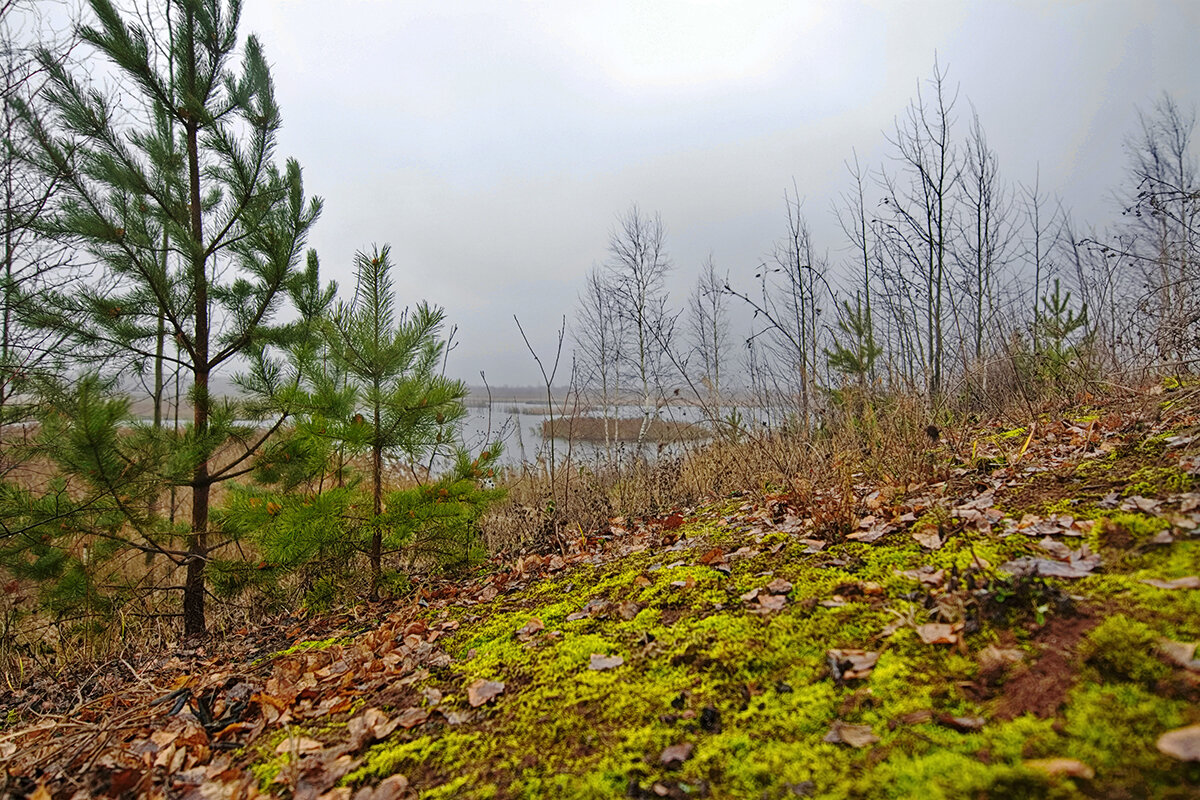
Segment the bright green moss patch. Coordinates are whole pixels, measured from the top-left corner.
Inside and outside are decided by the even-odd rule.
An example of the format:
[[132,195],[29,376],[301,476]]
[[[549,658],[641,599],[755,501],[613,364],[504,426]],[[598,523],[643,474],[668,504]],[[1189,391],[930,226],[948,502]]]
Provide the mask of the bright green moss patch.
[[1123,492],[1123,496],[1157,496],[1175,494],[1189,491],[1193,483],[1191,476],[1177,467],[1165,467],[1145,466],[1128,475],[1128,484]]
[[[607,564],[581,565],[502,594],[491,601],[446,610],[461,626],[439,643],[454,663],[425,682],[444,691],[443,707],[474,716],[452,727],[436,714],[424,725],[373,745],[343,784],[365,786],[396,772],[406,774],[424,798],[604,798],[650,795],[656,785],[677,796],[727,798],[958,798],[962,797],[1069,798],[1104,787],[1147,787],[1150,797],[1192,788],[1152,744],[1161,731],[1197,719],[1184,700],[1160,698],[1152,689],[1170,671],[1153,647],[1163,634],[1185,641],[1200,637],[1200,592],[1158,590],[1142,580],[1198,574],[1197,542],[1149,546],[1168,523],[1154,516],[1093,509],[1063,500],[1054,510],[1099,520],[1087,541],[1104,555],[1105,568],[1077,581],[1017,580],[995,569],[1013,558],[1042,553],[1029,536],[995,536],[964,526],[944,511],[928,511],[915,527],[944,532],[944,546],[929,552],[901,530],[874,543],[835,543],[814,554],[793,534],[752,535],[711,521],[681,530],[691,549],[647,550]],[[1035,634],[1049,617],[1094,602],[1114,611],[1083,640],[1068,661],[1079,682],[1058,718],[991,719],[1000,685],[981,684],[980,653],[989,644],[1022,642],[1030,663],[1040,656]],[[830,673],[828,651],[857,648],[880,653],[870,675],[838,684]],[[971,623],[959,645],[927,644],[917,633],[919,625],[948,619]],[[1045,774],[1026,761],[1077,758],[1098,772],[1094,781]],[[878,741],[861,748],[825,740],[835,720],[868,727]],[[780,578],[793,584],[781,610],[769,611],[743,596]],[[477,678],[505,681],[505,692],[478,710],[467,707],[465,686]],[[730,553],[744,545],[757,554],[704,566],[698,559],[716,542]],[[672,769],[659,759],[665,747],[686,742],[694,747],[689,758]],[[922,568],[945,571],[943,583],[933,587],[897,573]],[[256,771],[265,786],[288,764],[274,755]],[[592,654],[621,657],[615,669],[590,669]],[[520,638],[516,633],[536,617],[543,630]]]
[[1156,656],[1157,638],[1153,631],[1145,624],[1120,613],[1107,619],[1089,633],[1079,648],[1080,655],[1087,664],[1096,668],[1104,679],[1121,680],[1149,684],[1166,674],[1167,668]]

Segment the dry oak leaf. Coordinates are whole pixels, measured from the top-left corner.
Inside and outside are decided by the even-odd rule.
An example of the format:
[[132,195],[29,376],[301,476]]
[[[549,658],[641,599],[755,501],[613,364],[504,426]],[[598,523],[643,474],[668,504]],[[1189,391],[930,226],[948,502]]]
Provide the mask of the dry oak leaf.
[[1094,770],[1086,764],[1075,759],[1061,758],[1027,760],[1023,762],[1026,767],[1051,776],[1064,776],[1089,780],[1094,777]]
[[351,719],[348,724],[348,728],[351,750],[356,750],[373,741],[385,738],[394,731],[398,724],[398,720],[390,720],[387,714],[377,708],[369,708],[360,715]]
[[845,744],[853,747],[860,748],[876,743],[880,740],[873,732],[869,725],[861,725],[849,724],[839,720],[834,720],[830,730],[823,739],[824,742]]
[[927,644],[955,644],[958,640],[957,631],[962,629],[962,624],[928,623],[916,627],[916,631],[923,642]]
[[850,649],[836,649],[827,651],[827,659],[830,665],[833,678],[838,681],[844,680],[861,679],[869,676],[879,657],[879,652]]
[[1161,752],[1174,758],[1184,761],[1200,761],[1200,723],[1166,732],[1156,742],[1157,749]]
[[937,531],[923,530],[921,531],[915,531],[911,533],[912,538],[920,544],[924,548],[931,550],[938,550],[945,544]]
[[686,742],[667,747],[662,752],[660,756],[660,763],[668,769],[678,769],[691,755],[694,749],[694,744]]
[[777,595],[786,595],[794,588],[792,583],[782,578],[776,578],[765,586],[768,592]]
[[407,730],[426,722],[429,716],[429,710],[422,708],[413,707],[404,710],[398,716],[396,720],[397,724]]
[[545,626],[543,622],[537,617],[532,617],[526,624],[516,631],[516,637],[522,641],[527,641],[540,631],[544,630]]
[[766,595],[761,594],[757,597],[758,605],[758,609],[753,609],[762,613],[781,611],[786,605],[787,601],[786,595],[776,594]]
[[480,679],[472,683],[468,688],[468,702],[473,708],[478,707],[490,701],[503,692],[505,688],[505,683]]
[[1180,578],[1168,581],[1157,579],[1146,579],[1140,582],[1158,588],[1167,590],[1184,589],[1200,589],[1200,576],[1186,576]]
[[373,787],[363,787],[353,796],[353,800],[399,800],[404,797],[409,787],[409,781],[403,775],[392,775]]
[[1185,643],[1164,639],[1159,641],[1159,650],[1163,657],[1172,663],[1191,671],[1200,671],[1200,659],[1194,658],[1198,643]]
[[275,754],[296,753],[300,754],[314,752],[324,749],[324,743],[307,737],[287,737],[281,741],[275,749]]
[[599,671],[615,668],[623,665],[624,661],[621,656],[606,656],[602,654],[594,653],[590,655],[589,664],[589,669]]

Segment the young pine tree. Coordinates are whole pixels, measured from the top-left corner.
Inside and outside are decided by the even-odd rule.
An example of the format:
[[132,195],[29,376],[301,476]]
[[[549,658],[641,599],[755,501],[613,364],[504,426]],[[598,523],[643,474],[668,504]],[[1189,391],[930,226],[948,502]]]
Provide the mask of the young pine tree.
[[[241,473],[261,437],[240,437],[244,451],[220,463],[216,454],[231,441],[237,409],[215,402],[209,391],[213,375],[256,345],[256,335],[285,304],[307,233],[320,212],[319,200],[305,200],[299,165],[290,160],[281,169],[275,161],[275,143],[281,120],[266,59],[257,38],[250,36],[241,47],[238,36],[240,4],[237,0],[167,0],[168,30],[147,29],[127,20],[109,0],[88,0],[94,23],[80,28],[79,37],[116,71],[125,90],[119,107],[85,77],[77,77],[47,53],[42,60],[51,84],[46,95],[51,114],[41,117],[27,107],[22,111],[37,170],[63,187],[63,203],[44,230],[89,251],[104,268],[101,280],[59,292],[40,322],[64,332],[79,358],[119,357],[141,369],[155,358],[160,319],[164,322],[175,352],[165,357],[192,375],[192,426],[172,446],[176,454],[168,481],[190,489],[191,511],[182,599],[185,634],[202,634],[206,631],[205,571],[214,542],[210,540],[209,507],[212,485]],[[166,69],[158,56],[169,49]]]
[[357,390],[352,441],[370,456],[372,518],[368,553],[372,583],[372,596],[376,597],[382,572],[384,528],[384,457],[399,456],[416,465],[451,451],[456,426],[465,416],[466,386],[460,381],[448,379],[440,371],[446,344],[439,336],[444,317],[443,311],[421,303],[414,310],[397,312],[390,273],[389,246],[356,255],[356,292],[351,304],[341,304],[335,312],[330,347],[333,358]]

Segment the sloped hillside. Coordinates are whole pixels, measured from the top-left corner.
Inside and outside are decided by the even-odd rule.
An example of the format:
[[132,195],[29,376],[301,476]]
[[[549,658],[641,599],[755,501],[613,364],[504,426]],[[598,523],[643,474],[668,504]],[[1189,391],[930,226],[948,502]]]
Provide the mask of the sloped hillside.
[[1029,427],[985,426],[944,434],[930,447],[928,476],[879,484],[856,475],[836,490],[800,476],[791,485],[647,519],[620,519],[580,540],[572,551],[491,564],[468,580],[426,582],[415,599],[318,618],[297,617],[202,648],[105,667],[79,686],[42,686],[4,698],[11,711],[0,741],[10,795],[35,797],[342,798],[756,798],[1197,797],[1200,791],[1200,496],[1200,421],[1195,394],[1183,390],[1041,417]]

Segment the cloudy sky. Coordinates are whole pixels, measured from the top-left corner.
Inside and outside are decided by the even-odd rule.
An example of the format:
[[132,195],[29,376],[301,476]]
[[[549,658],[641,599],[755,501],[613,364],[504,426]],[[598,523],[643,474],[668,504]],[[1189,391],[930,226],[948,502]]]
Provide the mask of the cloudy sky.
[[671,293],[681,303],[710,251],[719,270],[744,284],[784,230],[784,190],[797,185],[818,247],[835,262],[845,257],[830,206],[849,183],[844,162],[855,153],[869,167],[888,163],[887,134],[938,59],[959,91],[960,133],[974,104],[1008,181],[1032,182],[1035,175],[1081,217],[1100,222],[1114,211],[1109,195],[1124,166],[1122,143],[1136,126],[1136,112],[1167,90],[1188,109],[1197,102],[1196,30],[1200,30],[1200,2],[1135,0],[1104,2],[705,1],[577,2],[403,2],[388,0],[245,0],[242,31],[258,33],[270,60],[285,121],[280,152],[300,159],[309,192],[325,197],[325,211],[312,239],[327,275],[350,289],[354,251],[390,242],[401,303],[425,299],[445,307],[459,334],[450,371],[475,384],[482,369],[493,385],[536,383],[537,373],[511,317],[518,314],[537,347],[549,352],[562,315],[570,315],[589,267],[604,261],[613,220],[632,203],[662,215],[675,268]]

